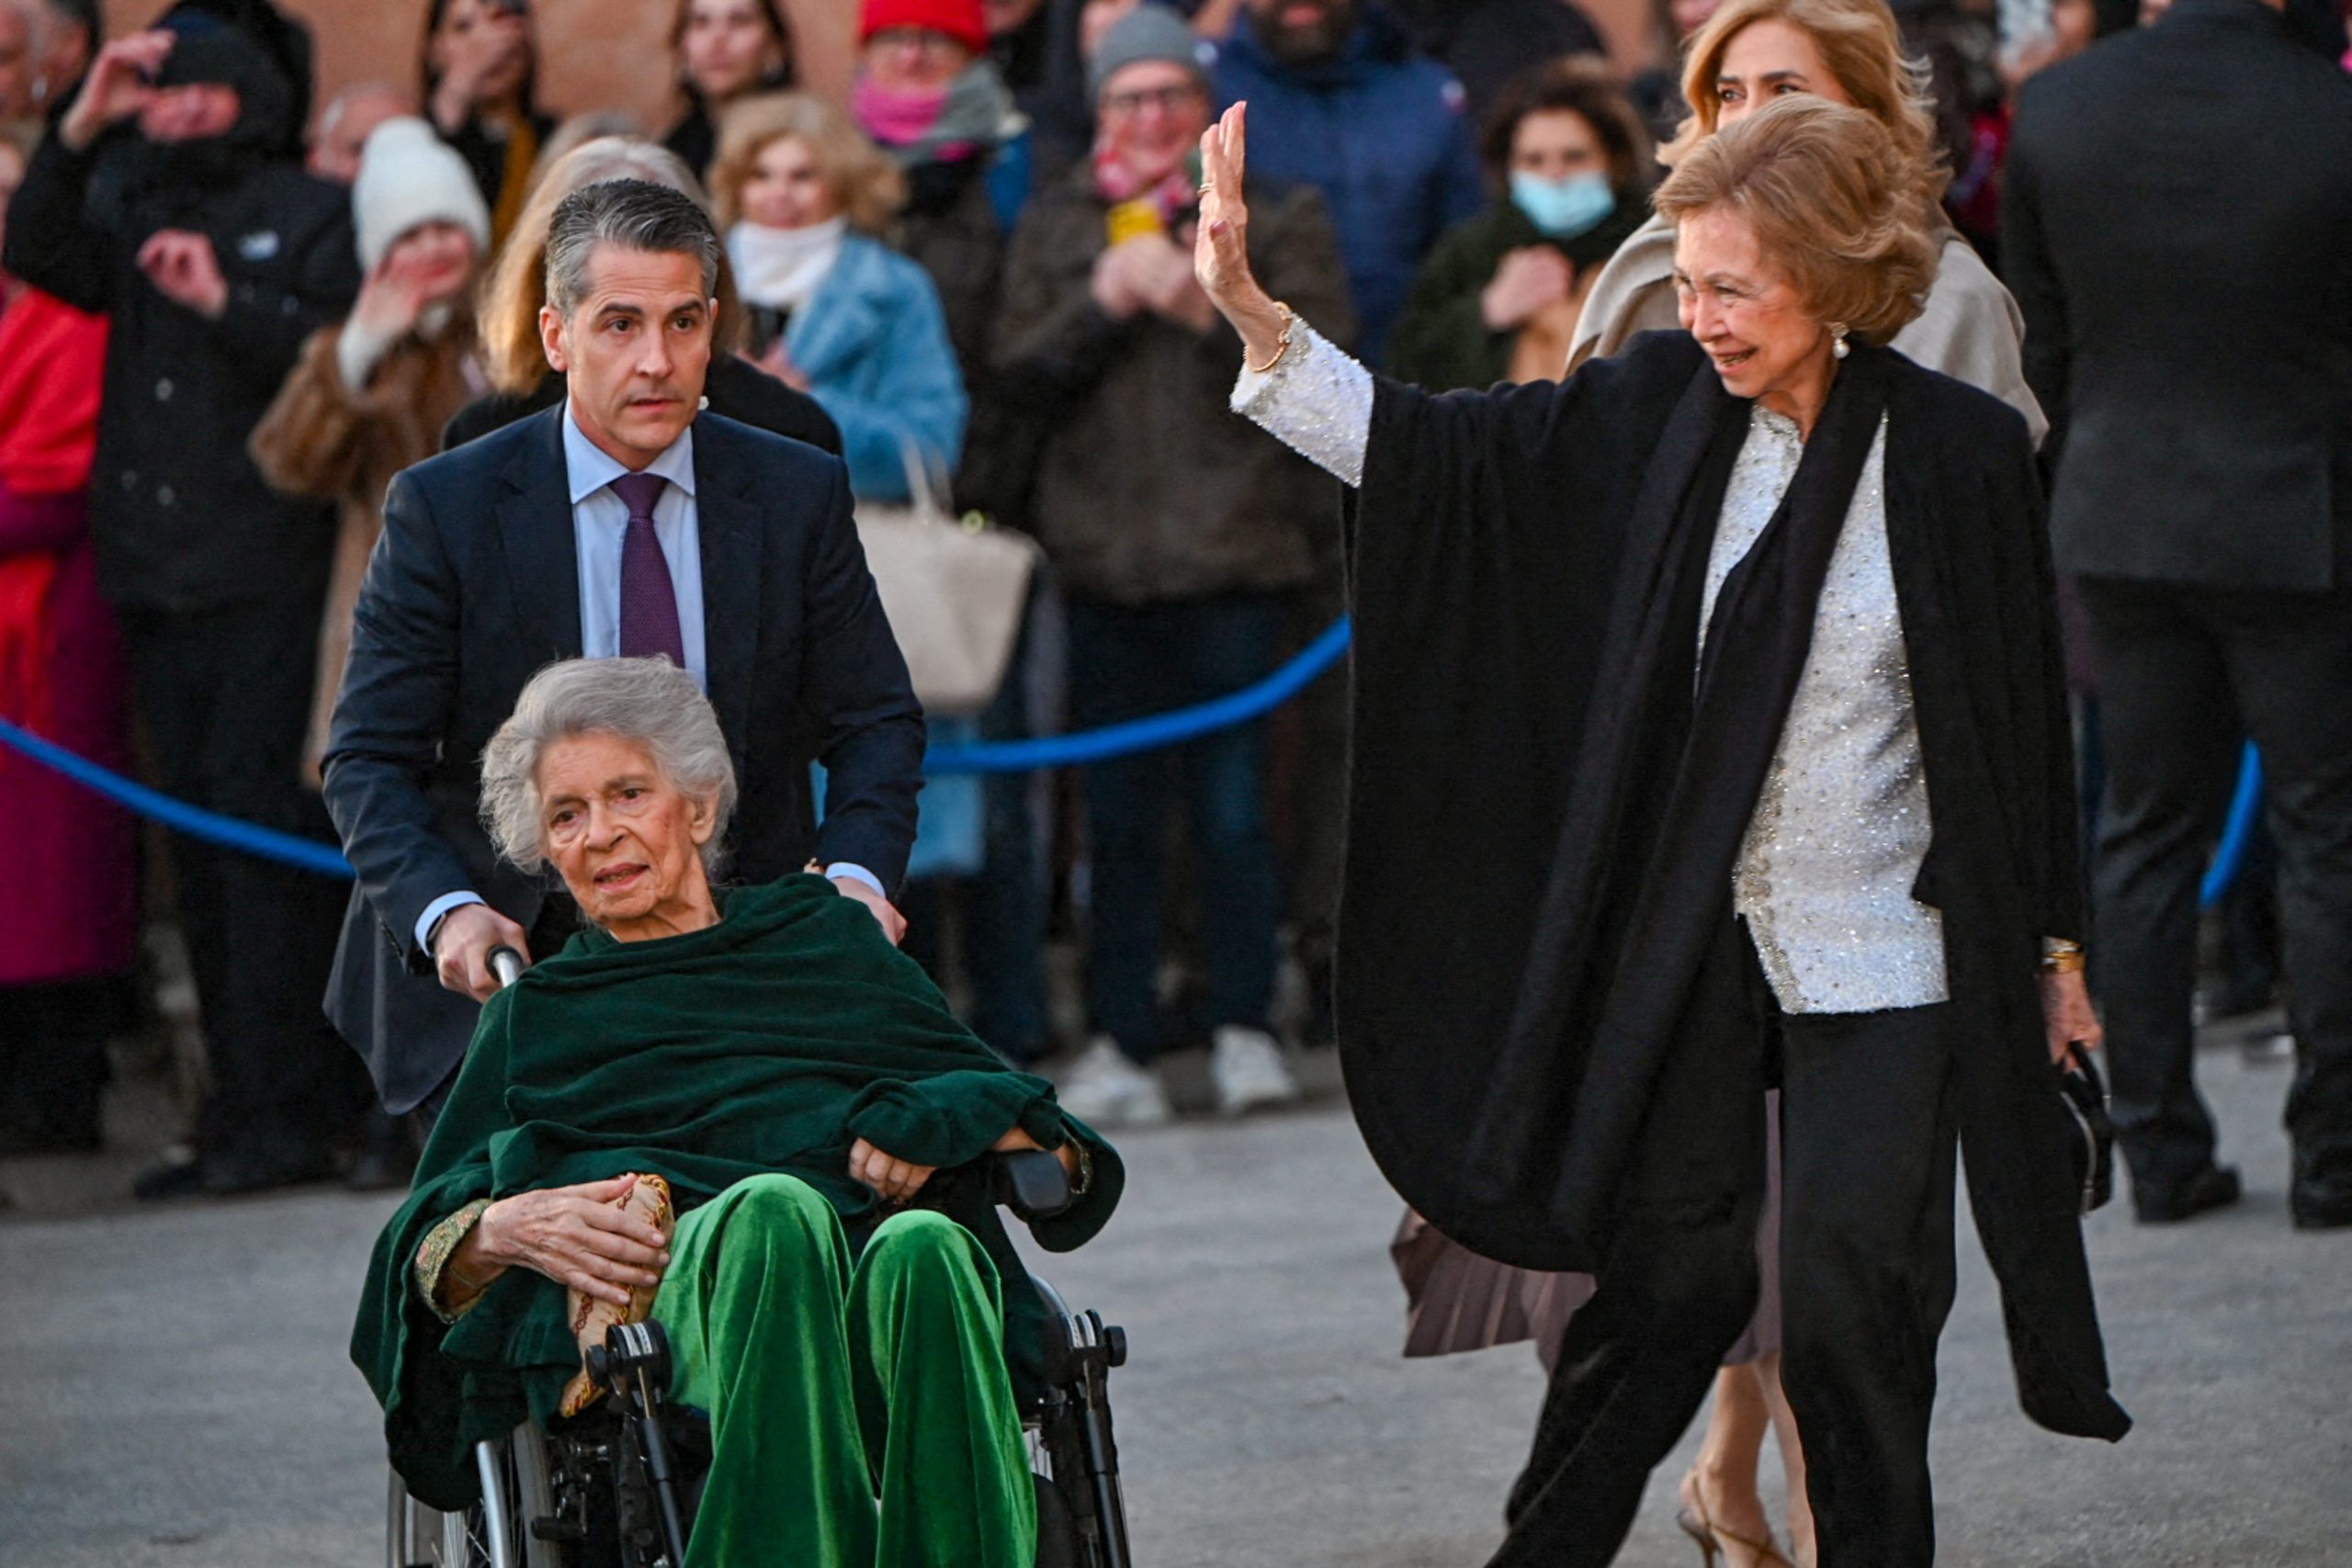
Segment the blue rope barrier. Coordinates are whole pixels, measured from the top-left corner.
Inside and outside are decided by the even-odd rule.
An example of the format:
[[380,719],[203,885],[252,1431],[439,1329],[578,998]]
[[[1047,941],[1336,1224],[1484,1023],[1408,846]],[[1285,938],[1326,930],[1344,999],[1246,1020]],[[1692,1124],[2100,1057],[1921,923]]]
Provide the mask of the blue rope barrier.
[[2227,896],[2242,872],[2263,806],[2264,773],[2257,749],[2249,741],[2245,748],[2239,779],[2221,842],[2200,888],[2200,906],[2211,909]]
[[[1254,685],[1204,705],[1078,735],[939,749],[926,760],[931,773],[1020,772],[1069,765],[1175,744],[1257,718],[1294,696],[1335,664],[1349,645],[1350,627],[1344,619],[1328,630],[1289,664]],[[347,861],[331,846],[187,804],[118,773],[6,720],[0,720],[0,743],[116,803],[193,838],[345,881],[355,875]]]
[[1259,718],[1314,682],[1344,655],[1351,637],[1351,624],[1342,617],[1286,665],[1251,686],[1194,706],[1073,735],[938,748],[926,756],[925,772],[930,774],[1018,773],[1093,762],[1138,751],[1178,744]]
[[103,796],[188,836],[338,879],[352,880],[355,874],[347,862],[333,847],[306,838],[262,827],[186,803],[120,775],[6,720],[0,720],[0,742]]

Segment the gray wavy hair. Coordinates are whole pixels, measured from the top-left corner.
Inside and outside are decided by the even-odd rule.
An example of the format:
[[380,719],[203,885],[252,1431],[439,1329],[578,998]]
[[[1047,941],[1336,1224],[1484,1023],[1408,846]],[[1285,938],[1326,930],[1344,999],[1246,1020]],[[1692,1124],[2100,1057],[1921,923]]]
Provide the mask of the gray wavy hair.
[[545,666],[524,688],[514,712],[492,737],[482,755],[480,816],[500,855],[526,872],[537,872],[547,862],[537,768],[549,745],[596,733],[644,745],[666,780],[689,797],[714,805],[714,831],[700,850],[707,875],[716,879],[723,863],[723,841],[737,802],[738,785],[728,747],[714,709],[690,675],[662,658],[575,659]]

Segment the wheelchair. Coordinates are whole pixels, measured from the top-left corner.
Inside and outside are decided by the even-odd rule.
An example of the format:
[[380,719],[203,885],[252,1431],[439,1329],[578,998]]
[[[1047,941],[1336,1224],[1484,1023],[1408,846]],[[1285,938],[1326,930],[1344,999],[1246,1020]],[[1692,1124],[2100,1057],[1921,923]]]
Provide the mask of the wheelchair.
[[[441,1514],[411,1497],[397,1472],[389,1472],[385,1568],[679,1568],[711,1450],[705,1416],[666,1400],[672,1370],[667,1339],[658,1323],[617,1325],[587,1356],[587,1371],[607,1395],[582,1414],[543,1428],[530,1421],[474,1449],[481,1496],[458,1513]],[[1038,1568],[1132,1568],[1108,1386],[1109,1373],[1127,1360],[1126,1335],[1091,1310],[1073,1312],[1052,1284],[1032,1273],[1027,1279],[1046,1309],[1043,1392],[1022,1411],[1037,1497]],[[1051,1217],[1071,1201],[1067,1178],[1054,1155],[1028,1151],[989,1156],[995,1201],[1023,1219]],[[503,949],[492,958],[503,984],[519,971],[520,958]]]

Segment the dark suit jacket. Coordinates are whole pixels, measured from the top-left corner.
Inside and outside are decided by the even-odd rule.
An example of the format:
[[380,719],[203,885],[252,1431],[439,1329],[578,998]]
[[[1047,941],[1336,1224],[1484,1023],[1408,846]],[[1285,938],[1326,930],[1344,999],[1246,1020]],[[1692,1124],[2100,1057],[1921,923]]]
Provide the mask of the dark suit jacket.
[[[480,753],[538,668],[582,653],[575,544],[559,407],[401,472],[386,499],[383,536],[369,564],[325,761],[325,797],[358,876],[328,996],[329,1017],[367,1059],[388,1108],[412,1108],[456,1067],[472,1033],[475,1004],[440,989],[413,931],[424,909],[440,895],[469,888],[530,930],[552,886],[496,863],[475,815]],[[892,886],[903,877],[913,836],[924,739],[921,711],[858,545],[844,465],[803,445],[707,413],[694,426],[709,693],[729,741],[741,788],[729,863],[743,880],[761,883],[799,869],[811,859],[858,863]],[[824,824],[813,832],[795,710],[815,716],[829,777]]]
[[2352,79],[2290,39],[2279,16],[2254,0],[2179,0],[2158,25],[2115,37],[2034,78],[2021,93],[2004,197],[2004,272],[2026,318],[2026,373],[2051,420],[2057,467],[2052,517],[2059,567],[2073,574],[2247,589],[2318,591],[2344,584],[2352,563]]

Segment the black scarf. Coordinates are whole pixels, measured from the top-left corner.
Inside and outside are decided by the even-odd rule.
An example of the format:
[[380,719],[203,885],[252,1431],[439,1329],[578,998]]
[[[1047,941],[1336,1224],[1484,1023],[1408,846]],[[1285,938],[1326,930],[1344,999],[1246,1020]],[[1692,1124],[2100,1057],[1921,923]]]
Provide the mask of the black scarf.
[[[1543,1202],[1576,1251],[1598,1254],[1618,1180],[1637,1136],[1672,1137],[1676,1108],[1651,1100],[1695,976],[1728,906],[1734,864],[1809,653],[1815,605],[1887,400],[1886,351],[1858,347],[1844,363],[1792,481],[1771,522],[1721,588],[1700,659],[1697,618],[1712,546],[1735,463],[1750,427],[1752,404],[1727,394],[1711,364],[1697,368],[1661,431],[1625,536],[1628,555],[1615,586],[1584,739],[1530,951],[1531,966],[1492,1067],[1496,1081],[1538,1084],[1553,1074],[1565,1041],[1588,1040],[1587,1064],[1564,1127],[1561,1106],[1544,1095],[1491,1094],[1465,1149],[1462,1192],[1477,1203]],[[1553,1172],[1553,1192],[1526,1191],[1537,1172]]]

